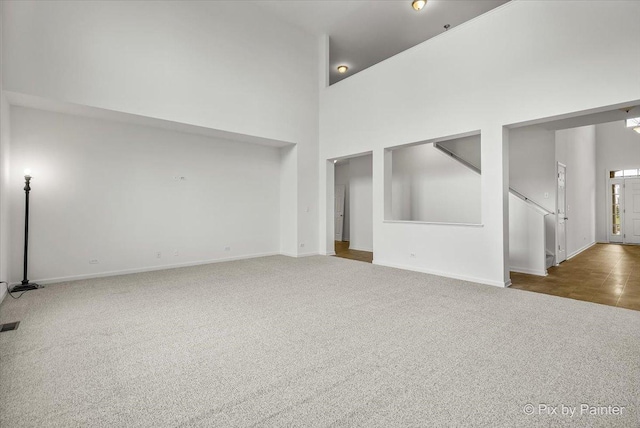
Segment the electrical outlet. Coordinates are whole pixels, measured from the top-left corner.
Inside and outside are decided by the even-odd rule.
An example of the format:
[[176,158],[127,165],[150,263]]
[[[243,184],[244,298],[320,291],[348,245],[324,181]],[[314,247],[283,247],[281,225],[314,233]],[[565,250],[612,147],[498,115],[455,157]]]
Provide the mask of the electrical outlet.
[[97,264],[99,263],[98,259],[90,259],[89,262],[89,264]]
[[416,256],[416,254],[414,253],[410,253],[410,258],[415,258]]
[[229,246],[228,246],[223,249],[226,251],[231,251],[231,247]]
[[300,245],[300,248],[304,248],[305,246],[304,242],[303,244],[302,242]]
[[550,193],[546,192],[544,194],[544,199],[548,199],[549,198],[549,194]]
[[161,252],[156,252],[156,258],[160,259],[162,254]]
[[175,250],[174,252],[174,256],[177,256],[175,257],[179,256],[179,250]]

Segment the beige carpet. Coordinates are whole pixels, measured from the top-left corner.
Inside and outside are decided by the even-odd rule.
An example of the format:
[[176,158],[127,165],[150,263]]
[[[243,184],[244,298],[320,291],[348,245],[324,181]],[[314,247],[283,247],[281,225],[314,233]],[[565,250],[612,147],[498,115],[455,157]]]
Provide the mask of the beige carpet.
[[[371,427],[420,426],[482,426],[491,427],[566,426],[640,427],[640,312],[515,290],[502,289],[331,257],[291,258],[276,256],[265,258],[52,285],[16,300],[6,297],[0,308],[0,322],[21,321],[18,331],[0,333],[0,427],[39,427],[210,426],[229,427],[312,426]],[[580,415],[581,405],[622,407],[621,415]],[[573,416],[552,413],[552,407],[576,409]]]

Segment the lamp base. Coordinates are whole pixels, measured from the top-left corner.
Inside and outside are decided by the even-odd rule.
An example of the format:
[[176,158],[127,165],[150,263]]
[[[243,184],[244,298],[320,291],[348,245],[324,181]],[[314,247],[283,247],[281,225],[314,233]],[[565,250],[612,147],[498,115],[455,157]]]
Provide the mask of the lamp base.
[[10,292],[19,292],[33,290],[38,289],[43,287],[35,283],[29,283],[27,280],[26,284],[24,281],[22,284],[14,286],[14,287],[10,289]]

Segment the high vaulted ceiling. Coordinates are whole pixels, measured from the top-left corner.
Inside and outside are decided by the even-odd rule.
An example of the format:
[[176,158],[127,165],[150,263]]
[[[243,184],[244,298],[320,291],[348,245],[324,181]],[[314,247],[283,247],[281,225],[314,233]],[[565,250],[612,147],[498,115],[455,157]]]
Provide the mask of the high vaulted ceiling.
[[[318,35],[327,34],[330,38],[330,84],[335,83],[437,35],[445,31],[444,25],[450,25],[450,29],[506,3],[509,0],[428,0],[426,6],[420,11],[416,12],[411,6],[411,0],[375,0],[371,1],[353,0],[260,0],[255,3],[269,13],[274,13],[284,20],[310,33]],[[343,64],[349,67],[348,73],[342,74],[337,73],[337,66]]]

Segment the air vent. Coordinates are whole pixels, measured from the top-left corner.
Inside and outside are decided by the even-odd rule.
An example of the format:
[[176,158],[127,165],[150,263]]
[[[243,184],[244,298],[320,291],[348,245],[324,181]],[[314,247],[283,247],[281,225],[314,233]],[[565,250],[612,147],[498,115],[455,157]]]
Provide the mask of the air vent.
[[18,328],[20,322],[11,322],[13,323],[8,323],[0,325],[0,332],[3,332],[15,330]]

